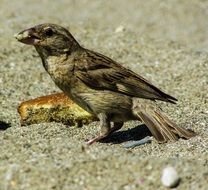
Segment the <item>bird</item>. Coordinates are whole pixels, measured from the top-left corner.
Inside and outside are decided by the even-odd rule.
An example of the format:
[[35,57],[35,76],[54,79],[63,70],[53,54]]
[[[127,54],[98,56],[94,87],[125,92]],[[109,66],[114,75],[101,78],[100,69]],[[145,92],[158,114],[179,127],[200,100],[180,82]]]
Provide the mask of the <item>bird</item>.
[[164,143],[168,141],[175,141],[180,138],[188,139],[196,135],[195,131],[188,130],[179,126],[168,117],[155,103],[157,100],[166,102],[176,104],[177,99],[167,94],[154,85],[143,77],[110,58],[104,55],[86,48],[82,47],[67,29],[56,24],[48,23],[42,23],[24,30],[14,36],[18,41],[28,45],[33,45],[40,57],[44,68],[58,87],[70,98],[77,104],[85,110],[95,116],[99,121],[100,133],[87,141],[87,145],[91,145],[95,142],[103,140],[112,133],[120,129],[125,122],[132,120],[138,120],[143,122],[148,128],[152,134],[159,143]]

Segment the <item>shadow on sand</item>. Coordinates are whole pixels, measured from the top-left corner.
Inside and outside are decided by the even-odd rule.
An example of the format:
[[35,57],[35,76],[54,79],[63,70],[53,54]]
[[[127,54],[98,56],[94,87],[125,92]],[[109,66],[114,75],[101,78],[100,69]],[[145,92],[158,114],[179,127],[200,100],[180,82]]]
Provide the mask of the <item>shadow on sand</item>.
[[3,121],[0,121],[0,131],[2,131],[7,129],[12,126],[10,125],[12,124],[7,123]]
[[152,136],[151,132],[149,130],[146,126],[147,125],[142,124],[142,125],[137,126],[133,128],[122,131],[119,131],[115,132],[108,137],[102,140],[101,142],[104,143],[109,143],[118,144],[129,141],[137,141],[142,139],[148,136]]

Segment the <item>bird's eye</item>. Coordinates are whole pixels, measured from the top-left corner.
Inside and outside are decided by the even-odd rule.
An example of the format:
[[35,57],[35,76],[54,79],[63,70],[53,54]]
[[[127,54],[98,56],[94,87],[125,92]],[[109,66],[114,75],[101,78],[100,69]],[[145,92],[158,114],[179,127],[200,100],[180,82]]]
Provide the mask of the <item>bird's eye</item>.
[[53,34],[53,30],[50,28],[46,28],[48,29],[45,29],[44,33],[47,37],[51,37]]

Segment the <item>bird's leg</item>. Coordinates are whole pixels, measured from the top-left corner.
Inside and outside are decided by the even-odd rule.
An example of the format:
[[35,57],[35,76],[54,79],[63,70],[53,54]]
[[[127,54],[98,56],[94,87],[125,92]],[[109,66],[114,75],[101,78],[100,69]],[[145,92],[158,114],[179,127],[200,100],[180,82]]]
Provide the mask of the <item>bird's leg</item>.
[[93,144],[93,143],[98,141],[106,137],[110,134],[111,131],[110,126],[110,121],[108,119],[106,114],[105,113],[101,113],[96,117],[98,117],[100,121],[100,125],[101,131],[99,136],[98,134],[98,136],[94,138],[89,140],[86,144],[89,145]]
[[[110,122],[105,120],[105,121],[100,119],[101,133],[100,135],[92,139],[87,142],[87,145],[90,145],[97,141],[98,141],[106,137],[110,134],[122,128],[122,127],[124,123],[122,122],[114,122],[114,125],[111,129],[110,126]],[[101,118],[104,118],[102,115]]]

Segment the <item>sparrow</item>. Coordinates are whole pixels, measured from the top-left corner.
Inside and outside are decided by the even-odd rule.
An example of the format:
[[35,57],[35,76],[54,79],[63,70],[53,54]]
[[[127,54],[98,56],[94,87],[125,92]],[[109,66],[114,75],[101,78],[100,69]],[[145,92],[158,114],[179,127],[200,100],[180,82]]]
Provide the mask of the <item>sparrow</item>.
[[155,103],[158,100],[175,104],[177,99],[165,93],[141,76],[126,68],[117,62],[106,56],[91,50],[85,48],[81,46],[67,29],[58,25],[49,23],[43,23],[22,31],[14,36],[18,41],[29,45],[33,45],[41,58],[43,66],[57,86],[71,99],[82,108],[93,115],[99,120],[100,134],[86,142],[89,145],[106,137],[110,134],[120,129],[124,123],[130,120],[139,120],[145,123],[149,130],[159,143],[178,140],[179,137],[187,139],[196,135],[196,133],[178,126],[165,115]]

